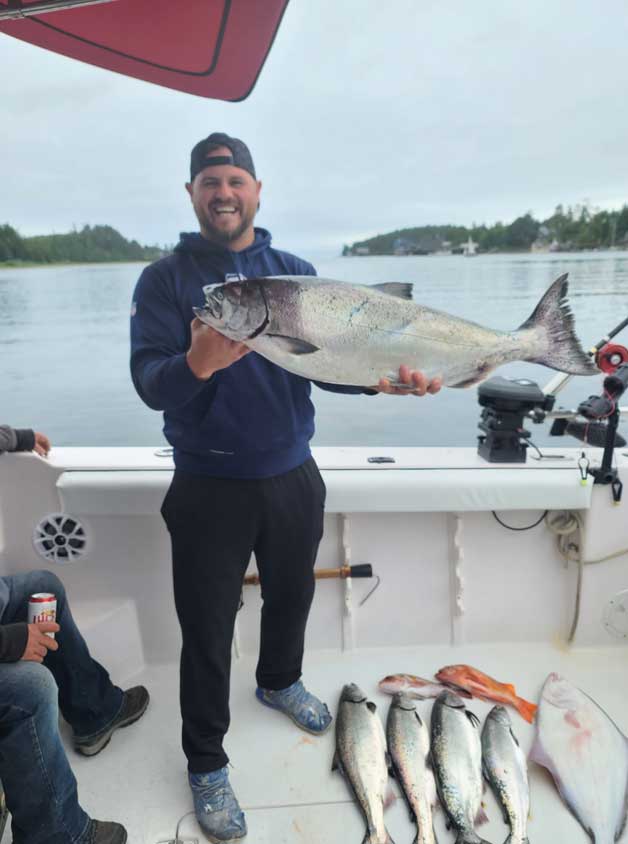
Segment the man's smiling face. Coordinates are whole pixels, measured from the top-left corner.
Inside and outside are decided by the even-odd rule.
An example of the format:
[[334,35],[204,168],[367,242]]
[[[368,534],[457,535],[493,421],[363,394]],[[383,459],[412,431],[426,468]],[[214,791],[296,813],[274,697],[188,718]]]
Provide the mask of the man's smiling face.
[[[245,248],[253,242],[254,236],[253,222],[258,208],[261,182],[255,180],[247,171],[229,164],[208,166],[197,174],[192,183],[186,184],[200,227],[202,235],[209,240],[226,246],[236,251]],[[211,151],[211,156],[232,156],[228,147],[217,147]]]

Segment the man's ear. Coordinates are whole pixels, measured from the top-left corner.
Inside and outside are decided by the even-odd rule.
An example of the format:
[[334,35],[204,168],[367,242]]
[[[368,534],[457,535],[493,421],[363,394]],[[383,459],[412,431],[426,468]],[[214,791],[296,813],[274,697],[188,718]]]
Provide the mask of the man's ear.
[[192,196],[192,184],[190,181],[189,183],[185,183],[185,187],[191,199]]

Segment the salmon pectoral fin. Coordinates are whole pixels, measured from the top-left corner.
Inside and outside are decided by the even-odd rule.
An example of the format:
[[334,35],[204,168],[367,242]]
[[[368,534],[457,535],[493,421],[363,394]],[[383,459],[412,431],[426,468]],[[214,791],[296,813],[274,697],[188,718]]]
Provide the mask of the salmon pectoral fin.
[[397,796],[391,785],[389,783],[386,793],[383,805],[384,811],[386,811],[397,801]]
[[284,351],[291,354],[298,355],[304,355],[311,354],[320,350],[318,347],[302,339],[276,334],[265,334],[264,336],[273,339],[274,343]]
[[478,811],[475,821],[476,825],[480,825],[488,823],[489,819],[483,806],[481,805]]

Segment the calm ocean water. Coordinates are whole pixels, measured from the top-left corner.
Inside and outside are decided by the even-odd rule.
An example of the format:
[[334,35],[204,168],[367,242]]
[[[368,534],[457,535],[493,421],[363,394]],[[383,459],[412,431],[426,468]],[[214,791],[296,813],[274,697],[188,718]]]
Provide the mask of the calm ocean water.
[[[0,422],[45,431],[57,446],[162,445],[161,415],[145,407],[134,392],[128,370],[128,319],[132,290],[142,267],[136,263],[24,269],[0,269]],[[628,315],[628,252],[462,257],[388,257],[338,258],[316,263],[320,276],[355,282],[413,281],[416,301],[498,329],[512,330],[527,318],[548,285],[561,273],[569,271],[571,301],[580,338],[587,348]],[[316,445],[420,446],[424,445],[475,446],[480,411],[475,388],[464,390],[445,389],[435,397],[339,396],[312,389],[317,411]],[[600,391],[602,378],[574,378],[560,395],[561,406],[573,407],[589,395]],[[521,363],[501,367],[499,375],[531,378],[543,386],[552,376],[552,371],[536,365]],[[549,424],[532,426],[533,441],[542,446],[561,442],[549,437]],[[628,344],[628,329],[616,341]]]

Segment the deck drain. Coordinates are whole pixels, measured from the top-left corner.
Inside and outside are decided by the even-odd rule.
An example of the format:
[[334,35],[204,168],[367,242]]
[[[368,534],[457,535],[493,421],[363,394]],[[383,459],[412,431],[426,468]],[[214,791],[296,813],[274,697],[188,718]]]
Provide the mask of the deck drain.
[[609,634],[617,638],[625,639],[628,638],[628,589],[616,594],[607,604],[604,610],[603,617],[603,625]]
[[85,526],[76,518],[66,513],[52,513],[44,517],[35,527],[33,533],[33,544],[38,554],[46,560],[62,564],[72,562],[84,557],[88,550],[88,536]]

